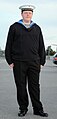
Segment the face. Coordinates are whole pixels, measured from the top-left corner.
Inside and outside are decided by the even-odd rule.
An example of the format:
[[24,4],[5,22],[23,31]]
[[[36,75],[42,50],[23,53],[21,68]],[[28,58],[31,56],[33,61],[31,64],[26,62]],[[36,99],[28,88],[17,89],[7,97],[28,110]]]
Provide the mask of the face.
[[23,13],[21,13],[22,17],[24,21],[25,22],[30,22],[32,18],[33,12],[31,11],[23,11]]

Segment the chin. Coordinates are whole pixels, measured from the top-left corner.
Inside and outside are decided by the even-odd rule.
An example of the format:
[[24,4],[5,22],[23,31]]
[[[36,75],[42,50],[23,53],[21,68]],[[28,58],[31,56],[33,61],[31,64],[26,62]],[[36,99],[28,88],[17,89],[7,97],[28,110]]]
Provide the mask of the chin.
[[32,19],[27,18],[29,19],[26,19],[27,22],[31,20]]

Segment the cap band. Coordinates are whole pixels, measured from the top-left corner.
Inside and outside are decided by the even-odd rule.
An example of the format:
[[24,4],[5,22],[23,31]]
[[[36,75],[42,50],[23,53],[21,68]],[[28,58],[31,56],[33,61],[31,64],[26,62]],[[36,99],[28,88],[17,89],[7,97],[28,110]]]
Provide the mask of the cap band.
[[24,11],[32,11],[33,13],[33,10],[29,8],[25,8],[20,10],[23,12]]

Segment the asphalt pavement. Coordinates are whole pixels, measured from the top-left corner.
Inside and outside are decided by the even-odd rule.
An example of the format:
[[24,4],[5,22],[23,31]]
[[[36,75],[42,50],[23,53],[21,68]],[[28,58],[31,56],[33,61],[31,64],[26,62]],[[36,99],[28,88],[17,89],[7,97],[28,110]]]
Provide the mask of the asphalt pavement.
[[5,60],[6,59],[0,58],[0,119],[47,119],[45,118],[50,119],[57,119],[57,65],[53,64],[52,59],[48,60],[47,61],[44,67],[41,68],[40,79],[40,85],[41,99],[44,109],[44,111],[48,113],[50,115],[47,117],[42,117],[33,115],[33,112],[31,102],[29,97],[29,105],[28,109],[29,108],[28,112],[25,116],[21,118],[22,117],[18,117],[18,106],[16,96],[16,88],[13,75],[12,69],[10,69],[8,65]]

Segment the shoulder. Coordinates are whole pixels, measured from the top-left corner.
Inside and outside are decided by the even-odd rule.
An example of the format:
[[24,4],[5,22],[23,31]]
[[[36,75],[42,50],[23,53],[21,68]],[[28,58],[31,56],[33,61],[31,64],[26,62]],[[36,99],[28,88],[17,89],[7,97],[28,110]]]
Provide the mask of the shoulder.
[[18,26],[18,22],[16,22],[12,24],[9,26],[12,28]]
[[40,32],[41,31],[41,27],[37,24],[35,23],[36,30],[37,28]]
[[14,31],[19,28],[20,28],[20,26],[18,22],[16,22],[14,23],[9,26],[9,30]]
[[37,33],[42,34],[42,32],[41,27],[37,24],[36,23],[34,24],[36,32],[39,32]]
[[41,29],[39,25],[35,23],[35,26],[39,29]]

